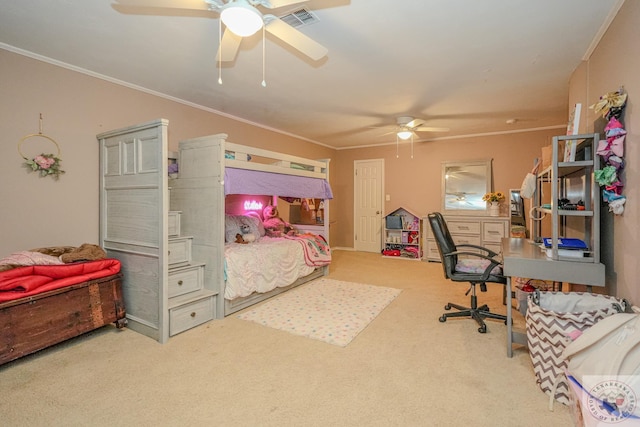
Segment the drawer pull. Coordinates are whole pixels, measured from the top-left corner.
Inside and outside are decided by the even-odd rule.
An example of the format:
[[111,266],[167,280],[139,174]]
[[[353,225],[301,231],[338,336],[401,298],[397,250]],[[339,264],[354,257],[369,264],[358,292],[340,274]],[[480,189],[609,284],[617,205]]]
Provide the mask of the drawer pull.
[[467,230],[470,228],[467,226],[459,226],[458,228],[462,230]]
[[176,283],[180,286],[184,283],[182,282],[184,281],[180,280]]
[[497,231],[493,231],[489,230],[488,233],[491,234],[501,234],[501,233]]
[[195,318],[196,314],[196,312],[193,312],[189,315],[193,318]]

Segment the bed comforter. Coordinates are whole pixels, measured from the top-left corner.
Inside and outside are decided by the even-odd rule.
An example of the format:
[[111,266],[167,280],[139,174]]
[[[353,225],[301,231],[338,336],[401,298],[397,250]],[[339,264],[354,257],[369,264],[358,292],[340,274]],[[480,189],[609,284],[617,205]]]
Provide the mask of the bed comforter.
[[225,299],[230,300],[248,296],[255,292],[262,293],[268,292],[278,287],[284,287],[288,286],[300,278],[311,274],[316,267],[329,264],[331,260],[329,247],[323,239],[317,236],[311,237],[288,237],[274,238],[265,236],[250,244],[242,244],[230,243],[225,246]]
[[110,276],[119,273],[121,265],[118,260],[108,258],[94,261],[55,265],[34,265],[15,268],[0,272],[0,303],[26,297],[87,281]]

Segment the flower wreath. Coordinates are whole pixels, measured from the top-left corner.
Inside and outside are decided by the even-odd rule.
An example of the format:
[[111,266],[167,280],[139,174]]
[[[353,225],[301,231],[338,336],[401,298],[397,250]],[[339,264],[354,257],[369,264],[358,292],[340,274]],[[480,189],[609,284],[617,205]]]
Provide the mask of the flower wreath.
[[[51,176],[54,180],[58,180],[60,175],[65,173],[65,171],[61,169],[60,149],[57,143],[51,138],[41,133],[28,135],[21,139],[18,145],[18,151],[25,161],[24,165],[28,170],[30,172],[37,172],[42,177]],[[23,142],[28,139],[36,136],[46,138],[56,146],[58,153],[56,154],[50,154],[42,153],[30,159],[25,156],[20,149]]]

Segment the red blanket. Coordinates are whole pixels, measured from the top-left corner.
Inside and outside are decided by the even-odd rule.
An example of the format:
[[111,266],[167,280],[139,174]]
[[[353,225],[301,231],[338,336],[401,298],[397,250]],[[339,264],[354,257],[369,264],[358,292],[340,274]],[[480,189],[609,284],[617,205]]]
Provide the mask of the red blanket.
[[20,267],[0,272],[0,303],[37,294],[83,282],[117,274],[120,270],[120,261],[108,258],[95,261],[58,265],[40,265]]

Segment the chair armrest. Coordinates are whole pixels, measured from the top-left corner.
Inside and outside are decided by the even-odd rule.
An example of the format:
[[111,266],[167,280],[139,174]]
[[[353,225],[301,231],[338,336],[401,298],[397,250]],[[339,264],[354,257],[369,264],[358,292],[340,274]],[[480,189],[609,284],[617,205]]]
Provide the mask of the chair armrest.
[[480,246],[471,244],[459,244],[455,246],[458,248],[463,247],[468,247],[477,249],[485,251],[492,257],[494,257],[498,255],[499,254],[485,247]]

